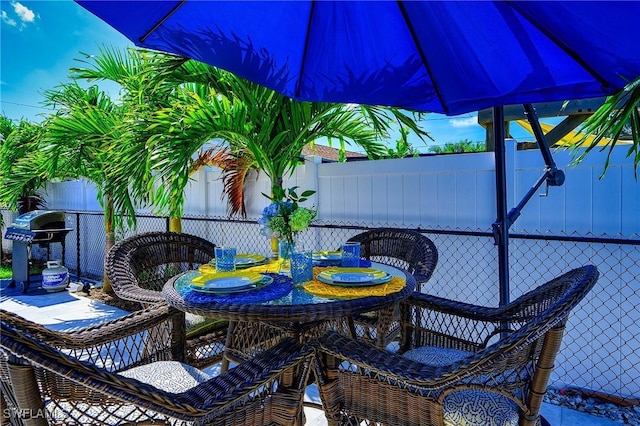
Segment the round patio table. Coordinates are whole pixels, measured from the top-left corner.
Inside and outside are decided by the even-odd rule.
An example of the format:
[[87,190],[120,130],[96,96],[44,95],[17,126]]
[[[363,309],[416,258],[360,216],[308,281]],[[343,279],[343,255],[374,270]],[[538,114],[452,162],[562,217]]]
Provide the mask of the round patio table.
[[328,298],[310,294],[301,287],[294,286],[291,292],[281,297],[267,301],[251,303],[243,303],[240,298],[232,302],[220,302],[196,303],[184,297],[192,279],[200,274],[196,271],[190,271],[173,277],[164,285],[162,293],[170,305],[182,311],[197,315],[233,321],[249,322],[254,321],[273,323],[284,323],[300,325],[346,317],[366,312],[384,309],[395,305],[409,296],[415,289],[416,281],[412,275],[400,269],[386,265],[372,262],[372,267],[383,270],[393,275],[405,278],[405,287],[400,291],[383,296],[372,296],[344,299]]
[[[230,321],[221,370],[226,372],[231,361],[239,361],[251,358],[253,351],[251,345],[264,346],[265,341],[274,337],[268,333],[254,342],[251,337],[255,332],[255,323],[265,323],[279,330],[275,337],[287,335],[300,338],[308,334],[309,330],[331,321],[370,311],[383,311],[392,312],[399,302],[407,298],[415,290],[416,282],[413,276],[405,271],[387,265],[371,262],[372,267],[383,270],[392,275],[404,278],[406,283],[401,290],[384,296],[371,296],[343,299],[321,297],[309,293],[301,287],[293,286],[292,290],[285,295],[268,301],[249,303],[242,303],[240,296],[237,301],[199,303],[189,300],[188,293],[191,280],[200,274],[196,271],[189,271],[173,277],[164,285],[162,294],[171,306],[188,313]],[[297,425],[304,425],[304,412],[301,410]],[[237,328],[239,323],[250,324],[254,322],[254,326]],[[350,333],[355,337],[355,330],[351,328]],[[251,344],[247,345],[246,340],[252,340]]]

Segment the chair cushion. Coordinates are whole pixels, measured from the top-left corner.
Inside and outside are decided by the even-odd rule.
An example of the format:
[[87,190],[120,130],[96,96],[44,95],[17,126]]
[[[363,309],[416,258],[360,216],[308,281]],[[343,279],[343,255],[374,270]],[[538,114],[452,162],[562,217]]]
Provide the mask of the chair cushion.
[[[96,401],[85,401],[81,397],[80,401],[76,399],[62,400],[48,400],[46,403],[52,419],[64,420],[64,424],[80,424],[84,425],[103,424],[167,424],[167,416],[124,403],[120,405],[101,405]],[[124,377],[133,378],[168,392],[179,393],[186,391],[195,386],[208,380],[210,376],[194,367],[175,361],[160,361],[143,365],[119,372]]]
[[193,387],[210,379],[209,375],[194,367],[175,361],[159,361],[122,371],[118,374],[129,378],[133,378],[168,392],[179,393],[186,391]]
[[[413,349],[404,353],[403,356],[418,362],[433,366],[444,366],[461,360],[473,354],[473,352],[429,346],[424,346]],[[475,375],[465,380],[470,383],[482,384],[510,391],[515,397],[523,399],[520,388],[514,388],[514,383],[519,379],[525,381],[530,380],[525,377],[526,370],[517,371],[513,369],[509,369],[499,373]]]
[[404,357],[429,365],[436,366],[443,366],[463,359],[473,354],[473,352],[464,351],[455,349],[450,349],[431,346],[424,346],[422,347],[418,347],[408,351],[403,354]]
[[445,426],[518,426],[519,422],[519,412],[518,407],[513,401],[502,395],[496,393],[479,390],[468,389],[453,392],[445,397],[443,401],[443,422]]
[[[452,392],[443,399],[443,421],[445,426],[517,426],[519,422],[519,410],[515,402],[504,396],[493,392],[471,389]],[[404,357],[432,366],[443,366],[463,359],[474,354],[467,351],[429,346],[424,346],[413,349],[404,353]]]

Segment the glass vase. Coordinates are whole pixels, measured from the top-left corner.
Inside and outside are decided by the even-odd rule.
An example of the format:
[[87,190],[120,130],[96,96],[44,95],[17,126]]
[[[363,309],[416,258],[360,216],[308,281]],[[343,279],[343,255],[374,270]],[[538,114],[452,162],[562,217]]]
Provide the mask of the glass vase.
[[280,260],[287,261],[291,259],[291,256],[295,249],[295,242],[289,242],[286,240],[279,240],[278,249],[278,256]]
[[279,273],[289,275],[291,266],[291,258],[293,253],[295,249],[295,242],[291,243],[284,239],[280,239],[278,246],[279,269]]

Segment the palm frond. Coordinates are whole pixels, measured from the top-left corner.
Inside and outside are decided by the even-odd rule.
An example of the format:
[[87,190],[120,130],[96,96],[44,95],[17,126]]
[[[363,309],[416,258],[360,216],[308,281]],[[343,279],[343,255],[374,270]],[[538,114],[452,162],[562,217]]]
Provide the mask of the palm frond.
[[250,171],[255,168],[255,164],[249,156],[239,155],[226,148],[217,151],[210,150],[203,152],[199,159],[201,164],[220,168],[222,172],[221,177],[223,184],[223,188],[222,199],[226,196],[228,200],[227,207],[227,211],[228,215],[233,216],[239,214],[245,219],[247,215],[244,199],[244,184],[247,176]]
[[[569,148],[575,153],[573,163],[576,164],[583,160],[586,155],[595,148],[604,140],[609,141],[602,146],[601,150],[609,149],[601,177],[605,174],[608,167],[611,154],[618,141],[624,136],[630,136],[633,141],[627,153],[627,157],[633,157],[635,175],[637,180],[637,170],[640,163],[640,78],[628,84],[622,91],[607,98],[604,104],[591,116],[583,124],[580,130],[586,135]],[[589,137],[594,136],[593,140],[584,150],[580,150]]]

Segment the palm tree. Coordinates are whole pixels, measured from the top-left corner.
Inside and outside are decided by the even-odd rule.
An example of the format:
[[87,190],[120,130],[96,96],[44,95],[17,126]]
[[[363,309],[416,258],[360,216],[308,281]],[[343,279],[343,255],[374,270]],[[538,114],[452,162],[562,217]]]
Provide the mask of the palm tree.
[[119,103],[122,112],[111,133],[112,137],[109,149],[112,155],[109,164],[109,179],[108,184],[109,194],[116,210],[133,212],[136,205],[150,205],[152,195],[149,190],[152,184],[153,179],[148,160],[154,155],[148,148],[147,141],[152,135],[145,117],[151,112],[168,104],[168,90],[161,85],[150,86],[146,83],[149,61],[142,50],[128,50],[124,52],[102,46],[99,55],[85,55],[85,59],[78,62],[91,65],[87,67],[74,67],[70,69],[70,77],[76,80],[85,80],[92,82],[107,80],[117,83],[122,87]]
[[10,118],[0,114],[0,144],[4,142],[8,136],[16,127],[15,123]]
[[[116,50],[103,48],[98,56],[87,55],[83,62],[89,66],[72,68],[72,76],[77,79],[85,79],[90,81],[105,80],[115,81],[123,87],[121,100],[127,111],[119,129],[118,146],[114,146],[121,160],[111,164],[118,167],[110,181],[114,203],[127,202],[129,194],[135,199],[153,205],[157,213],[168,213],[170,220],[170,230],[179,232],[183,206],[183,192],[192,174],[201,166],[226,159],[225,152],[212,152],[199,149],[207,141],[200,139],[187,141],[179,146],[163,146],[157,143],[157,139],[164,139],[164,135],[181,128],[183,120],[178,114],[174,121],[168,123],[162,118],[167,110],[181,111],[194,102],[189,88],[180,88],[176,82],[165,81],[156,77],[157,61],[164,59],[162,54],[140,49],[128,49],[126,56]],[[173,175],[159,174],[155,170],[166,170],[165,161],[173,157],[180,158],[180,167],[172,169]]]
[[[156,174],[156,189],[154,202],[157,207],[170,211],[178,218],[183,210],[183,192],[192,174],[205,165],[220,167],[223,171],[222,178],[228,193],[242,192],[245,174],[235,172],[239,170],[249,171],[253,166],[252,161],[237,151],[235,147],[224,142],[235,134],[234,130],[246,125],[246,106],[240,102],[217,96],[203,97],[198,93],[199,87],[177,89],[176,98],[180,100],[148,117],[155,134],[148,141],[149,148],[155,153],[150,165]],[[230,202],[228,209],[231,215],[239,211],[244,212],[244,205]]]
[[[206,164],[221,167],[229,202],[229,214],[246,214],[242,197],[244,180],[249,170],[262,169],[272,180],[274,186],[281,187],[283,176],[296,166],[303,146],[319,137],[325,136],[360,145],[372,156],[385,156],[386,149],[379,139],[387,133],[391,117],[403,127],[411,128],[421,137],[425,135],[406,112],[382,107],[362,107],[351,105],[296,102],[275,92],[208,65],[170,55],[138,49],[131,49],[127,58],[104,49],[99,56],[88,58],[89,67],[72,69],[73,77],[91,80],[106,79],[117,81],[124,87],[123,102],[128,105],[129,121],[121,141],[139,153],[145,153],[147,161],[121,162],[119,175],[128,177],[121,182],[114,196],[129,189],[137,194],[151,194],[151,201],[158,211],[167,211],[174,220],[182,215],[184,189],[194,171]],[[136,64],[137,75],[122,72],[132,63]],[[144,171],[136,164],[146,164]]]
[[[46,103],[57,106],[57,112],[46,119],[44,123],[44,131],[41,137],[39,150],[45,159],[40,167],[44,174],[51,179],[73,179],[84,178],[95,184],[98,189],[98,200],[104,209],[105,243],[105,255],[115,243],[115,230],[124,227],[125,222],[130,226],[134,226],[136,207],[144,199],[136,200],[128,193],[122,194],[116,199],[111,195],[115,186],[113,182],[119,179],[119,175],[112,172],[114,166],[122,160],[119,140],[126,109],[121,105],[116,104],[95,86],[85,89],[74,83],[61,84],[57,89],[45,91]],[[108,279],[104,276],[104,291],[111,291]]]
[[[607,169],[612,151],[619,139],[629,136],[633,141],[627,153],[627,157],[633,156],[636,176],[637,180],[637,169],[640,162],[640,77],[630,83],[622,90],[616,94],[608,97],[604,104],[581,125],[581,130],[586,136],[571,147],[575,154],[574,162],[579,162],[604,139],[612,140],[600,149],[604,149],[609,146],[609,153],[604,167],[603,176]],[[579,150],[590,135],[596,136],[584,151]]]
[[16,125],[7,117],[3,117],[1,121],[2,131],[2,143],[0,147],[0,203],[13,210],[17,210],[19,214],[39,208],[44,207],[44,200],[39,192],[46,184],[48,177],[39,167],[46,159],[39,150],[39,141],[44,129],[42,125],[23,120]]
[[[15,130],[16,126],[13,121],[4,115],[0,115],[0,185],[4,183],[3,176],[10,176],[9,168],[12,166],[12,163],[3,160],[5,157],[5,152],[4,148],[5,142],[9,135]],[[4,215],[0,214],[0,230],[4,229]],[[0,207],[7,208],[7,204],[0,195]],[[0,246],[0,264],[3,258],[3,252]]]
[[[283,177],[292,172],[299,161],[303,147],[321,137],[331,138],[363,147],[370,157],[383,157],[388,153],[381,140],[387,136],[393,120],[403,128],[409,128],[421,137],[427,136],[408,112],[392,108],[316,102],[298,102],[276,92],[220,69],[195,61],[164,54],[165,61],[158,61],[157,79],[171,82],[186,88],[191,87],[191,104],[185,103],[180,111],[173,106],[160,112],[155,118],[167,131],[157,138],[157,149],[168,153],[163,159],[163,172],[171,176],[183,169],[185,162],[196,146],[215,138],[223,139],[226,143],[217,147],[225,150],[223,155],[211,158],[233,158],[232,164],[222,164],[224,177],[229,184],[225,189],[232,206],[232,213],[244,211],[242,199],[242,186],[247,172],[252,169],[263,170],[272,181],[272,194],[281,192]],[[181,155],[175,148],[189,146]],[[184,83],[196,84],[195,88]]]

